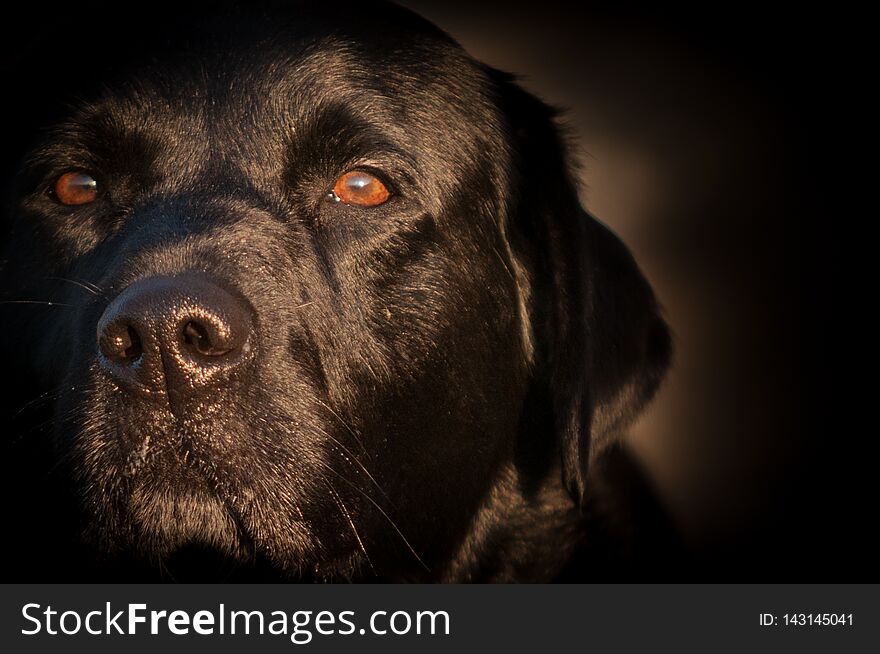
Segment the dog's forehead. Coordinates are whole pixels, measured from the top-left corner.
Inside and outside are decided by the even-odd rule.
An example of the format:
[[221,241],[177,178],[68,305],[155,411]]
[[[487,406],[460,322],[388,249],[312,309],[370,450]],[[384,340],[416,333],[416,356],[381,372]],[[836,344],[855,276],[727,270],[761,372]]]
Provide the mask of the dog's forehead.
[[129,64],[114,64],[111,81],[101,83],[102,95],[111,110],[126,110],[125,99],[142,110],[159,110],[169,103],[149,102],[154,98],[172,101],[174,108],[209,103],[214,109],[296,111],[298,107],[314,107],[328,99],[345,100],[350,106],[371,105],[376,108],[409,105],[418,100],[440,107],[451,98],[460,99],[463,106],[482,100],[477,96],[484,80],[484,69],[448,36],[424,20],[402,20],[400,11],[393,11],[382,24],[376,22],[382,15],[371,15],[369,21],[358,15],[336,17],[330,24],[322,13],[310,11],[275,22],[267,21],[265,16],[251,16],[236,24],[224,16],[206,25],[198,37],[183,43],[158,40],[149,44]]
[[367,38],[307,30],[288,35],[271,34],[264,41],[254,36],[220,44],[210,40],[193,49],[127,72],[114,83],[105,86],[99,99],[87,103],[79,118],[85,124],[99,115],[101,121],[123,127],[125,131],[146,132],[174,125],[182,139],[222,126],[229,139],[245,133],[252,140],[282,132],[288,134],[329,108],[344,107],[346,115],[378,126],[393,139],[395,135],[422,147],[431,147],[431,138],[441,139],[454,132],[463,145],[493,118],[494,107],[483,68],[453,42],[434,38],[401,40],[392,48],[375,48]]
[[121,76],[118,84],[107,86],[101,99],[90,103],[75,122],[78,129],[99,134],[81,141],[154,143],[153,153],[178,180],[195,179],[207,169],[247,172],[247,177],[272,179],[289,160],[290,146],[302,140],[334,140],[356,157],[356,141],[365,149],[386,147],[405,153],[414,170],[430,174],[438,184],[449,185],[482,156],[490,156],[486,143],[503,144],[501,123],[485,70],[454,42],[428,34],[423,40],[410,35],[393,42],[393,47],[377,48],[370,38],[319,29],[302,29],[292,33],[246,31],[230,40],[210,40]]
[[[214,64],[216,68],[204,70],[205,90],[214,105],[229,101],[227,108],[234,112],[243,110],[285,113],[307,113],[328,104],[345,104],[353,113],[367,113],[390,120],[405,121],[419,112],[454,110],[480,103],[481,70],[462,50],[442,42],[389,50],[370,48],[369,44],[351,37],[333,35],[307,41],[300,47],[257,53],[243,50]],[[240,102],[245,95],[250,102]]]

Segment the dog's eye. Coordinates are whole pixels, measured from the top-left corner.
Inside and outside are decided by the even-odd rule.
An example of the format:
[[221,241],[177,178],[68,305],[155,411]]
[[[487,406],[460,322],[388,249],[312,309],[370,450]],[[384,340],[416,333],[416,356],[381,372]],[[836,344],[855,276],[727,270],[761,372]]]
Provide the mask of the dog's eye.
[[55,198],[64,205],[81,205],[91,203],[96,199],[98,189],[96,180],[88,174],[80,171],[72,171],[61,175],[56,182],[53,190]]
[[367,172],[355,170],[345,173],[337,179],[328,197],[332,200],[363,207],[374,207],[385,203],[389,198],[391,194],[383,182]]

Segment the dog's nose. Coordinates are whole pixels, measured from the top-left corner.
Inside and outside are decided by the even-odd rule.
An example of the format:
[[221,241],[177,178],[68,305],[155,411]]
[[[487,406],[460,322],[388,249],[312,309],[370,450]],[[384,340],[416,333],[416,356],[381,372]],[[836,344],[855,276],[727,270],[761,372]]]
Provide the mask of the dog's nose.
[[252,312],[247,302],[220,287],[209,278],[198,273],[170,277],[153,277],[136,282],[124,290],[106,309],[98,324],[97,333],[101,365],[119,381],[132,388],[151,394],[167,394],[172,407],[203,389],[228,383],[232,376],[250,357],[254,338]]

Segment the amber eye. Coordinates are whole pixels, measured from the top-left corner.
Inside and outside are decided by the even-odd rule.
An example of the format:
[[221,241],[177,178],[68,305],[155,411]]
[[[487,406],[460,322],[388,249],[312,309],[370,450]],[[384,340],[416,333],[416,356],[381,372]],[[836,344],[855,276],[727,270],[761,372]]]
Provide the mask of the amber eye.
[[374,207],[385,203],[389,198],[391,194],[384,184],[378,178],[368,173],[356,170],[345,173],[337,179],[333,187],[331,197],[335,200],[348,204],[364,207]]
[[97,183],[95,179],[86,173],[78,171],[73,171],[61,175],[56,182],[54,188],[54,194],[58,201],[65,205],[81,205],[93,202],[97,196]]

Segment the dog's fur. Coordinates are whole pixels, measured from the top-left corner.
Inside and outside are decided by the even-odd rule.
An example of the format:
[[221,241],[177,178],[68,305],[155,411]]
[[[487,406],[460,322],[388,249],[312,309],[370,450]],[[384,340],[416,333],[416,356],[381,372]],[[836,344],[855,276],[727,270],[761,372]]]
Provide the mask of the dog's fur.
[[[616,557],[638,545],[617,535],[644,528],[627,497],[641,482],[613,483],[634,473],[613,443],[654,393],[670,361],[670,338],[650,288],[623,243],[582,209],[553,110],[523,90],[510,76],[476,62],[443,32],[397,6],[361,3],[326,11],[287,4],[258,11],[225,8],[144,30],[132,61],[116,53],[100,90],[70,80],[78,98],[72,109],[39,136],[21,162],[9,201],[9,239],[2,262],[3,349],[18,377],[28,375],[39,385],[36,406],[51,411],[54,474],[70,493],[21,468],[45,432],[13,422],[16,442],[7,477],[27,486],[16,537],[32,563],[69,555],[62,533],[82,533],[100,571],[124,564],[184,575],[211,552],[227,573],[237,567],[273,578],[477,581],[570,578],[590,568],[588,556]],[[198,271],[246,299],[256,314],[256,365],[181,411],[121,391],[96,363],[95,327],[107,304],[138,279]],[[336,176],[355,167],[377,171],[395,192],[389,203],[370,209],[323,201]],[[79,207],[60,206],[47,192],[59,175],[72,168],[91,171],[103,188],[97,202]]]

